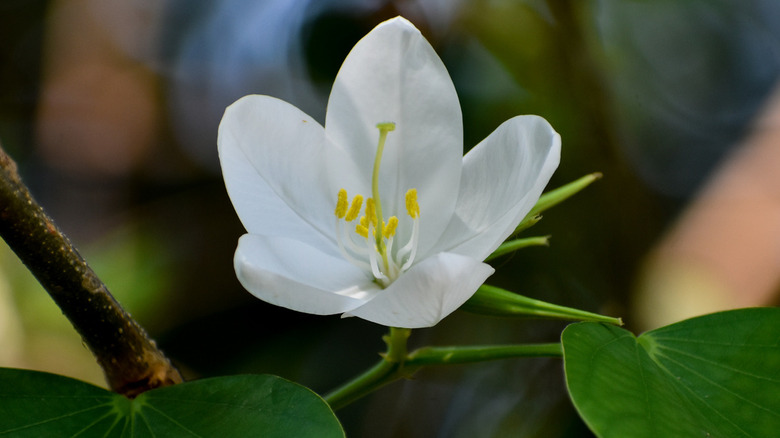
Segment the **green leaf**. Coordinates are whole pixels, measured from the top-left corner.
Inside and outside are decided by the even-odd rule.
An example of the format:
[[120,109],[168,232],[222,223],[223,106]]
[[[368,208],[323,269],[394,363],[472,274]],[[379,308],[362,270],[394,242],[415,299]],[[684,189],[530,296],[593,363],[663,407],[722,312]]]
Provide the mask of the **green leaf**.
[[262,375],[242,375],[205,379],[157,389],[142,394],[133,400],[89,384],[62,376],[35,371],[3,368],[0,372],[0,436],[27,437],[217,437],[345,437],[337,419],[326,403],[316,394],[304,387],[274,376]]
[[598,323],[579,323],[568,326],[562,336],[567,385],[575,406],[587,424],[599,437],[725,437],[732,438],[777,436],[780,426],[780,308],[754,308],[729,311],[694,318],[648,332],[638,337],[620,328]]

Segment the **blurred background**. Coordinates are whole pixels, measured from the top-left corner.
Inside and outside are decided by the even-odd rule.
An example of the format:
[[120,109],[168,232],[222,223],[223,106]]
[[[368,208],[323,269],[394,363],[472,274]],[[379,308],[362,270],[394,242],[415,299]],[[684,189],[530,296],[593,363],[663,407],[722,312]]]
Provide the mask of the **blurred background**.
[[[550,189],[597,170],[605,177],[573,199],[550,211],[527,235],[553,235],[550,248],[533,248],[496,260],[491,284],[551,302],[622,317],[635,333],[697,314],[738,306],[776,305],[780,254],[780,121],[772,97],[780,66],[780,5],[773,1],[507,0],[163,0],[1,0],[0,5],[0,143],[17,162],[30,189],[118,298],[190,379],[236,373],[272,373],[326,392],[378,360],[384,328],[360,320],[299,314],[259,302],[241,288],[232,270],[232,253],[243,230],[226,195],[217,159],[216,130],[225,107],[245,94],[267,94],[287,100],[322,122],[332,81],[350,48],[378,23],[400,14],[411,20],[431,42],[449,70],[461,100],[467,150],[512,115],[532,113],[545,117],[563,137],[562,161]],[[394,437],[569,437],[590,436],[568,402],[560,360],[522,359],[422,370],[412,381],[396,383],[339,412],[349,436]],[[104,385],[101,371],[59,310],[6,246],[0,242],[0,366],[42,369]],[[565,323],[502,319],[457,312],[436,327],[413,332],[410,346],[557,341]]]

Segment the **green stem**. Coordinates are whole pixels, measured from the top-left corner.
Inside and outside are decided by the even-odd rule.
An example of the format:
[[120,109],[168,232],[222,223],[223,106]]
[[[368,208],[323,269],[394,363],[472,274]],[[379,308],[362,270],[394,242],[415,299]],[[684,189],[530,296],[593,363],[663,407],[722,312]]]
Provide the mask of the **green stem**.
[[403,366],[407,356],[407,341],[411,333],[410,329],[397,328],[391,327],[388,335],[384,336],[383,339],[387,346],[387,352],[382,355],[382,359],[374,366],[347,383],[329,393],[323,397],[333,410],[339,409],[393,381],[405,376]]
[[388,347],[387,353],[384,355],[385,359],[390,362],[403,364],[403,363],[407,356],[407,341],[411,334],[411,329],[391,327],[389,334],[384,336],[383,339]]
[[391,363],[384,358],[371,368],[347,383],[325,395],[323,398],[331,407],[334,411],[340,409],[378,389],[386,384],[398,379],[397,375],[401,365],[397,363]]
[[545,344],[507,345],[485,346],[474,346],[462,347],[458,346],[444,347],[424,347],[413,352],[408,356],[405,366],[411,368],[432,365],[444,365],[472,363],[500,359],[526,357],[555,357],[560,358],[563,354],[561,343],[548,343]]
[[471,363],[500,359],[526,357],[562,357],[562,347],[559,343],[520,345],[424,347],[407,354],[407,340],[412,330],[407,329],[391,328],[389,334],[383,337],[389,349],[382,356],[382,360],[349,382],[324,396],[325,401],[335,410],[342,408],[393,381],[410,376],[422,367],[434,365],[447,365]]

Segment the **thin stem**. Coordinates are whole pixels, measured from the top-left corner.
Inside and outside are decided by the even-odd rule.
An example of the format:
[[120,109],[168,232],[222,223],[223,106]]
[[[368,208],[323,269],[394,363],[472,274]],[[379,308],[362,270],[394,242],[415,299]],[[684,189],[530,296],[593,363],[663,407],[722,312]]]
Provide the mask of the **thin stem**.
[[426,347],[416,350],[410,354],[404,365],[411,368],[433,365],[446,365],[472,363],[499,359],[529,357],[549,357],[560,358],[563,354],[561,343],[548,343],[545,344],[470,346],[464,347],[459,346],[443,347]]
[[182,382],[181,376],[146,333],[123,309],[69,241],[34,200],[17,173],[15,162],[0,148],[0,235],[44,287],[76,329],[103,369],[108,383],[112,390],[131,398],[147,390]]
[[387,346],[387,352],[382,355],[382,359],[374,366],[347,383],[329,393],[323,397],[333,410],[339,409],[376,390],[389,383],[405,376],[403,368],[403,364],[407,356],[407,341],[412,330],[391,327],[388,335],[384,335],[383,339]]
[[385,355],[386,360],[392,362],[403,363],[407,356],[407,342],[411,333],[411,329],[391,327],[389,334],[383,337],[383,339],[388,347],[387,353]]
[[365,396],[385,385],[397,379],[396,374],[400,366],[398,363],[392,363],[382,359],[371,368],[344,385],[330,392],[323,397],[325,401],[329,404],[334,411],[340,409]]
[[405,329],[391,328],[389,334],[383,337],[388,349],[382,356],[382,360],[366,371],[323,397],[333,410],[338,410],[378,389],[387,384],[399,379],[409,377],[422,367],[434,365],[449,365],[470,363],[509,358],[532,357],[562,357],[562,347],[559,343],[518,345],[476,346],[424,347],[407,354],[407,341],[411,330]]

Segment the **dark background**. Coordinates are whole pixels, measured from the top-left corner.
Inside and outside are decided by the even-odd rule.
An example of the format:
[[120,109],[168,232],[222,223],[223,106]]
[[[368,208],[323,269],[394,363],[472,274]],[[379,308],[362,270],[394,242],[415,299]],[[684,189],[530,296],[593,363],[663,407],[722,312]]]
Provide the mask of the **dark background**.
[[[232,268],[232,254],[243,231],[224,190],[216,153],[216,128],[226,106],[243,95],[257,93],[283,98],[323,122],[329,89],[342,61],[354,43],[378,23],[401,13],[421,29],[449,68],[463,107],[466,148],[473,146],[507,118],[528,113],[543,115],[563,137],[562,161],[550,188],[599,170],[605,178],[550,213],[526,234],[553,236],[551,248],[532,248],[498,260],[490,283],[543,300],[623,317],[631,329],[630,292],[644,256],[732,145],[741,138],[775,82],[779,63],[780,10],[773,1],[434,1],[178,0],[129,2],[2,0],[0,4],[0,142],[18,162],[25,181],[115,294],[189,378],[241,373],[273,373],[325,392],[378,360],[384,328],[360,320],[299,314],[258,301],[240,288]],[[527,359],[423,370],[411,381],[391,385],[339,413],[350,436],[395,437],[588,436],[567,398],[560,360]],[[47,370],[101,383],[100,370],[46,294],[3,245],[0,255],[0,365]],[[498,319],[456,312],[434,328],[414,331],[410,345],[556,342],[564,323]]]

